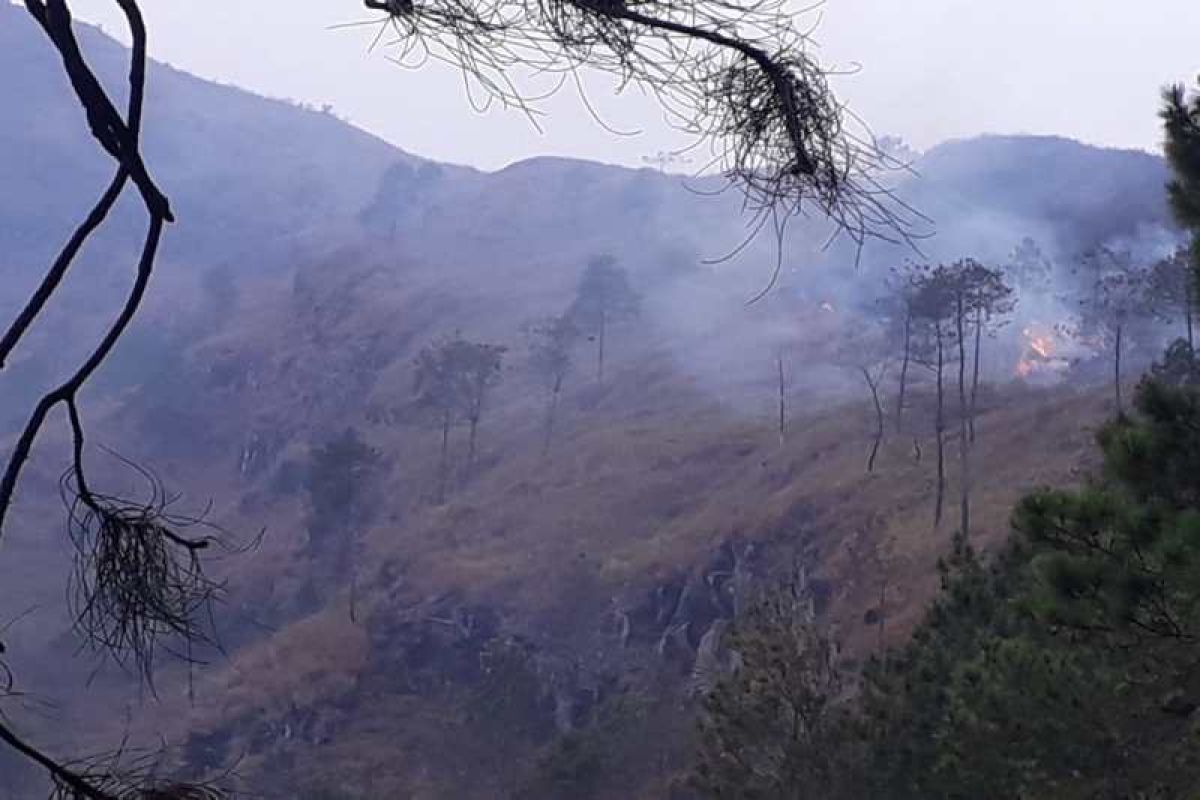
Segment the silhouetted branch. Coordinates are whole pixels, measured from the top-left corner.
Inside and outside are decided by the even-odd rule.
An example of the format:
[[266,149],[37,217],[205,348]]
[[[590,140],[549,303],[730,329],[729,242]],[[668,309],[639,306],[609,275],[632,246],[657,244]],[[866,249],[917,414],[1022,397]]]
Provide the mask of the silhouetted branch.
[[513,74],[567,74],[586,67],[616,74],[622,88],[633,83],[658,97],[672,125],[710,146],[713,158],[702,169],[715,167],[745,194],[747,209],[757,217],[791,218],[811,205],[859,244],[872,237],[911,243],[922,217],[880,182],[882,172],[905,169],[883,152],[864,125],[857,134],[847,123],[855,121],[833,96],[825,71],[807,51],[808,35],[796,27],[797,13],[786,0],[706,0],[685,4],[658,0],[364,0],[367,8],[384,13],[374,44],[390,31],[395,62],[409,67],[433,58],[457,66],[493,99],[531,114],[530,97],[514,87]]
[[[88,239],[108,216],[128,181],[129,173],[123,160],[119,159],[119,166],[116,174],[99,200],[62,249],[40,284],[0,340],[0,369],[5,365],[11,352],[32,325],[64,278],[73,262]],[[135,3],[120,0],[129,22],[132,37],[129,85],[127,136],[135,147],[139,137],[143,109],[146,57],[146,32],[140,12]],[[49,35],[51,29],[50,9],[38,2],[27,3],[29,11]],[[74,69],[79,70],[78,47],[72,49],[75,55]],[[98,85],[93,82],[91,90],[104,94]],[[59,34],[50,34],[50,39],[57,45]],[[70,32],[68,18],[66,24],[67,36]]]
[[131,763],[124,763],[124,751],[120,750],[111,755],[76,764],[61,764],[16,734],[0,718],[0,741],[44,769],[49,775],[52,787],[47,800],[229,800],[232,796],[224,791],[210,786],[164,780],[156,776],[157,759],[147,756],[134,759]]
[[137,187],[150,215],[170,222],[174,220],[169,203],[150,176],[140,154],[137,130],[139,126],[144,91],[146,59],[144,22],[137,4],[132,0],[115,0],[124,13],[135,41],[130,78],[130,112],[128,121],[122,118],[80,51],[72,26],[72,16],[65,0],[25,0],[25,7],[43,29],[62,59],[64,68],[78,99],[83,106],[93,137],[128,174]]
[[82,473],[76,464],[64,475],[60,485],[69,510],[69,533],[77,553],[68,598],[76,629],[93,647],[108,652],[120,661],[129,658],[145,680],[151,681],[154,656],[161,638],[182,640],[188,651],[194,643],[213,643],[208,607],[219,596],[222,586],[206,577],[200,555],[219,540],[212,536],[186,536],[181,532],[204,524],[204,520],[171,513],[169,507],[174,498],[167,495],[158,479],[144,470],[139,470],[151,485],[151,495],[145,502],[135,502],[93,492],[80,482]]
[[[205,577],[199,556],[216,539],[210,536],[191,538],[179,532],[200,521],[167,513],[170,499],[153,476],[141,469],[152,485],[150,501],[138,504],[95,492],[86,479],[84,459],[85,432],[77,400],[80,391],[113,350],[139,308],[152,274],[164,226],[174,219],[168,201],[150,177],[139,150],[146,70],[146,30],[136,0],[114,0],[126,16],[133,41],[126,117],[122,117],[86,61],[76,40],[67,0],[25,0],[25,6],[57,52],[94,137],[117,164],[117,171],[108,187],[60,251],[40,283],[0,339],[0,367],[39,317],[87,242],[107,218],[129,180],[135,184],[149,219],[134,279],[121,309],[94,348],[69,378],[40,398],[18,437],[0,479],[0,533],[10,509],[21,473],[52,410],[61,405],[66,410],[73,442],[72,464],[61,485],[69,506],[68,529],[77,553],[71,598],[77,629],[93,644],[120,658],[131,657],[147,681],[160,637],[178,637],[188,643],[211,640],[199,620],[220,587]],[[51,800],[216,800],[226,795],[215,789],[159,780],[145,761],[123,768],[120,756],[77,764],[61,763],[25,741],[0,719],[0,741],[46,771],[53,786]],[[0,681],[7,691],[13,681],[10,671],[0,664]]]

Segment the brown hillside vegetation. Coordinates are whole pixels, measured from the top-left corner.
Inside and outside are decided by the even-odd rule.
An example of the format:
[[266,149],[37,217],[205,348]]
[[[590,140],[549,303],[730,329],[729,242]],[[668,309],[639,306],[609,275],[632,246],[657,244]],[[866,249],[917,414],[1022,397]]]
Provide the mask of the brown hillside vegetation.
[[[144,153],[178,213],[144,306],[80,399],[86,442],[74,451],[67,419],[50,419],[19,479],[0,563],[0,716],[52,756],[155,765],[167,781],[216,778],[263,800],[390,800],[394,798],[695,798],[683,778],[696,763],[697,709],[747,651],[728,635],[763,591],[789,577],[843,646],[848,676],[876,649],[905,642],[929,604],[958,523],[959,475],[973,475],[971,542],[986,551],[1006,538],[1013,502],[1034,487],[1075,485],[1097,464],[1092,432],[1112,410],[1110,389],[1093,388],[1125,364],[1131,377],[1181,331],[1182,320],[1142,320],[1107,342],[1077,302],[1096,294],[1081,254],[1129,246],[1131,264],[1179,239],[1163,194],[1169,165],[1147,153],[1097,148],[1054,137],[987,137],[944,143],[921,155],[889,138],[906,163],[875,195],[919,211],[922,250],[837,236],[822,214],[795,214],[786,237],[765,235],[718,178],[539,157],[490,173],[412,157],[322,111],[214,85],[153,65]],[[68,86],[40,80],[61,70],[25,12],[0,3],[0,85],[19,101],[0,135],[2,309],[14,313],[76,218],[78,193],[107,180]],[[142,527],[161,543],[207,537],[194,550],[223,591],[197,642],[135,637],[134,664],[95,627],[96,534],[64,517],[73,495],[62,469],[75,458],[76,482],[182,531]],[[70,374],[112,323],[108,307],[129,292],[128,248],[141,242],[141,214],[121,203],[14,357],[0,386],[0,437],[11,449],[31,403]],[[947,305],[913,302],[927,272],[965,277],[965,260],[1011,278],[1018,306],[973,309],[980,417],[958,417],[967,396],[967,283],[957,283],[955,370],[943,376]],[[45,777],[0,746],[0,800],[47,797]],[[128,53],[99,31],[78,27],[104,85],[125,85]],[[113,603],[116,619],[139,618],[147,582],[133,569],[132,604]],[[938,366],[936,453],[932,361]],[[943,453],[949,485],[934,480]]]
[[[612,617],[689,570],[699,569],[727,542],[763,544],[780,563],[799,552],[827,592],[827,614],[852,652],[864,653],[877,643],[880,583],[884,582],[885,638],[895,642],[914,623],[936,586],[935,562],[946,552],[953,524],[932,529],[930,444],[917,464],[911,437],[891,437],[873,476],[864,472],[869,423],[865,407],[849,403],[796,421],[782,449],[767,418],[747,419],[639,369],[630,369],[606,391],[581,391],[572,412],[576,422],[544,461],[520,422],[498,423],[486,456],[493,462],[442,506],[413,509],[401,525],[375,524],[367,538],[359,623],[348,620],[346,588],[335,593],[323,610],[246,649],[204,684],[190,726],[222,740],[227,751],[249,753],[241,769],[260,776],[291,766],[301,785],[321,785],[323,775],[349,776],[349,783],[370,788],[364,796],[492,796],[495,768],[447,759],[445,747],[467,747],[459,692],[431,690],[414,677],[410,691],[400,691],[413,649],[429,646],[425,641],[388,641],[406,630],[401,621],[445,618],[458,608],[489,616],[500,629],[533,643],[551,662],[577,661],[596,671],[636,662],[640,655],[623,651]],[[1034,485],[1074,483],[1092,454],[1091,428],[1105,413],[1104,393],[1013,388],[989,396],[976,454],[982,475],[975,498],[977,541],[988,545],[1004,538],[1012,502]],[[644,393],[668,408],[613,412],[624,395]],[[279,583],[273,559],[259,559],[249,584]],[[652,777],[646,796],[660,796],[669,773]],[[536,746],[509,753],[517,761],[533,761]],[[433,653],[450,675],[455,656]],[[480,753],[495,753],[491,745],[475,743]],[[426,774],[439,763],[447,772]]]
[[[686,323],[654,313],[611,334],[611,372],[602,386],[591,373],[592,345],[580,342],[549,455],[541,454],[544,397],[527,372],[520,327],[530,316],[561,310],[574,287],[574,272],[514,266],[489,287],[468,267],[437,262],[388,264],[343,251],[283,279],[244,285],[239,311],[210,335],[189,339],[189,315],[151,311],[151,322],[172,333],[161,346],[187,377],[176,384],[136,386],[109,400],[98,441],[138,441],[137,457],[195,498],[215,498],[211,519],[244,538],[267,526],[259,548],[216,564],[229,583],[228,603],[218,610],[228,657],[214,653],[190,690],[183,669],[164,664],[157,704],[130,696],[127,680],[106,671],[89,694],[57,717],[88,721],[64,727],[33,719],[51,742],[94,751],[132,731],[169,729],[190,768],[235,772],[266,797],[291,797],[335,783],[364,798],[416,797],[579,796],[578,786],[539,785],[566,735],[618,726],[622,768],[592,788],[597,797],[662,797],[689,755],[690,682],[709,631],[717,634],[751,578],[759,586],[794,562],[804,564],[822,601],[822,610],[854,656],[903,637],[936,589],[936,562],[948,549],[955,516],[933,529],[933,454],[929,387],[919,383],[899,434],[892,423],[873,475],[865,471],[874,419],[852,370],[837,364],[839,351],[863,322],[854,313],[824,311],[817,299],[785,292],[747,311],[741,291],[696,272],[685,283],[714,297]],[[1004,538],[1013,501],[1032,486],[1074,483],[1092,456],[1092,429],[1108,411],[1106,390],[1035,389],[1007,381],[981,396],[973,537],[985,546]],[[446,503],[434,503],[440,435],[411,409],[413,357],[428,341],[454,331],[510,347],[504,374],[481,422],[479,458],[465,465],[465,429],[452,430],[452,480]],[[311,507],[302,472],[320,446],[350,427],[380,456],[364,482],[370,514],[338,532],[354,550],[352,576],[333,579],[308,549]],[[79,681],[59,624],[42,626],[41,671],[28,685],[47,694]],[[31,565],[58,563],[63,545],[41,525],[13,540]],[[775,425],[774,347],[788,353],[788,433],[781,447]],[[31,494],[52,498],[56,463],[46,457],[31,472]],[[62,582],[21,576],[9,585],[50,603]],[[58,520],[50,500],[23,508],[28,519]],[[946,445],[953,498],[957,442]],[[109,480],[131,481],[115,463]],[[129,716],[101,713],[125,702]]]

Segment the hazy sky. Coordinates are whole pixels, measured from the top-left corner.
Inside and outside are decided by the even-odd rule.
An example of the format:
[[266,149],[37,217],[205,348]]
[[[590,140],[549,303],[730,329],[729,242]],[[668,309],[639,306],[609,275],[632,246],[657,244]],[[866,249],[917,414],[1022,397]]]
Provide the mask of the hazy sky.
[[[1168,81],[1193,80],[1200,69],[1200,1],[1188,0],[991,0],[829,0],[819,10],[815,53],[830,66],[862,69],[835,82],[840,94],[878,132],[900,135],[922,149],[944,139],[986,132],[1056,133],[1104,145],[1157,149],[1159,137],[1155,114],[1159,87]],[[615,137],[597,124],[570,91],[545,103],[541,134],[515,110],[494,109],[482,115],[471,109],[458,74],[442,65],[406,72],[366,48],[371,34],[363,29],[333,30],[332,25],[370,18],[357,0],[145,0],[153,56],[188,71],[273,96],[331,105],[336,113],[411,152],[441,160],[495,168],[536,154],[558,154],[626,164],[680,144],[652,102],[634,92],[614,98],[611,80],[592,80],[589,96],[609,125],[643,132],[637,137]],[[113,0],[74,0],[78,16],[121,32]]]

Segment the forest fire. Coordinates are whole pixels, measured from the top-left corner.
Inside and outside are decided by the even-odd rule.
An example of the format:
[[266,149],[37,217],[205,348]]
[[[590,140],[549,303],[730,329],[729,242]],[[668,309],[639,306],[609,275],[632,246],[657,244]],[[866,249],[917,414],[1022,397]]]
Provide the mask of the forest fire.
[[1022,378],[1032,378],[1048,375],[1055,375],[1068,365],[1068,361],[1057,355],[1059,334],[1055,328],[1034,323],[1027,326],[1022,330],[1023,342],[1023,350],[1016,367],[1016,374]]

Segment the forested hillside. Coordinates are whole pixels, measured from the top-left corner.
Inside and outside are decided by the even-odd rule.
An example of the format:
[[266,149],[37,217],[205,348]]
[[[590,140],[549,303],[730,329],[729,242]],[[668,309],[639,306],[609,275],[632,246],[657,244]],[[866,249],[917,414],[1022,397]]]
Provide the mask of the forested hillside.
[[[945,439],[930,362],[912,363],[908,400],[896,408],[900,365],[892,280],[906,261],[977,259],[1010,276],[1028,239],[1049,271],[981,336],[971,543],[986,552],[1007,540],[1012,505],[1036,486],[1074,487],[1100,462],[1093,438],[1112,410],[1108,340],[1071,330],[1088,256],[1115,251],[1150,265],[1178,243],[1162,189],[1168,172],[1161,158],[1051,138],[989,137],[941,144],[896,175],[899,193],[930,218],[920,252],[876,243],[859,252],[817,219],[797,220],[784,244],[781,280],[762,302],[746,304],[772,277],[775,241],[764,236],[726,261],[747,233],[736,196],[708,196],[709,180],[557,159],[532,159],[491,174],[414,158],[324,113],[210,84],[155,64],[145,153],[178,211],[145,313],[91,387],[87,405],[102,482],[123,492],[149,491],[130,459],[159,477],[182,515],[201,515],[241,547],[216,563],[228,593],[215,612],[224,652],[204,651],[195,670],[163,660],[152,697],[91,653],[75,654],[62,598],[69,565],[58,486],[67,442],[48,437],[32,461],[0,565],[2,607],[30,610],[3,630],[27,702],[4,706],[48,744],[98,752],[167,729],[171,765],[194,774],[229,771],[264,797],[683,797],[695,754],[692,723],[727,654],[721,638],[752,596],[790,570],[802,572],[820,619],[835,627],[851,662],[906,639],[939,589],[938,560],[951,552],[957,511],[934,524],[937,453],[951,464],[942,491],[958,503],[957,426]],[[51,57],[15,6],[0,5],[0,94],[19,99],[17,121],[0,131],[0,311],[19,303],[76,213],[106,180],[65,88],[45,81]],[[103,324],[101,298],[124,286],[132,216],[91,250],[0,399],[0,424],[9,436],[19,413],[76,355],[64,343]],[[474,358],[475,403],[464,413],[439,404],[437,362],[455,347]],[[1130,328],[1125,389],[1182,325],[1179,314]],[[110,80],[122,70],[120,47],[94,30],[84,40]],[[0,764],[18,798],[38,796],[35,780]]]

